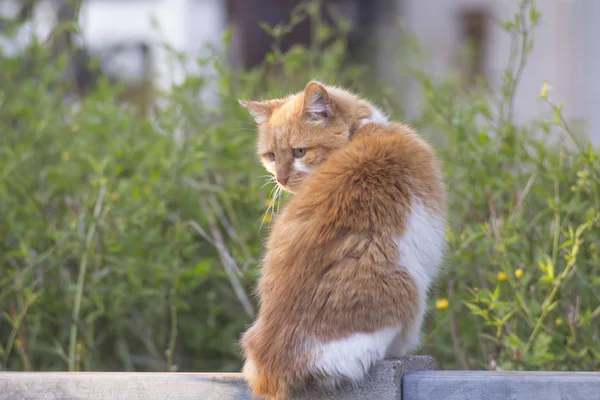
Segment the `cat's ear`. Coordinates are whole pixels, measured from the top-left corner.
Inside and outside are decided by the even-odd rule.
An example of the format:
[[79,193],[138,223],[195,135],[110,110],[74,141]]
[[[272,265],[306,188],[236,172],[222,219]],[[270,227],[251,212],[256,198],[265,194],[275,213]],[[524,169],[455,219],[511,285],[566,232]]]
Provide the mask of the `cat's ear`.
[[311,119],[316,120],[325,120],[333,116],[333,103],[326,88],[320,83],[315,81],[311,81],[307,85],[304,91],[304,110],[306,114],[310,116]]
[[239,102],[243,107],[247,108],[258,124],[261,124],[267,121],[271,116],[275,108],[276,108],[282,105],[284,101],[282,100],[251,101],[239,100]]

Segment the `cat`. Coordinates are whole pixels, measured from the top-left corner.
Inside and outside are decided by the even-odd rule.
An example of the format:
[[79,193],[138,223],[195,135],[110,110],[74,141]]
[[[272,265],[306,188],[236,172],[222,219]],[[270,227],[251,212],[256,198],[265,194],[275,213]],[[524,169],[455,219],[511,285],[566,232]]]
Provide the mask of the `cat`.
[[445,247],[446,203],[445,185],[433,149],[406,125],[389,121],[378,108],[347,91],[311,80],[303,91],[284,98],[261,101],[239,101],[254,117],[258,130],[257,150],[262,164],[276,179],[279,185],[294,195],[273,222],[267,242],[257,289],[260,305],[256,320],[239,340],[245,355],[243,374],[255,396],[271,399],[284,399],[311,381],[329,388],[359,383],[375,363],[385,358],[400,358],[417,347],[425,312],[428,291],[442,261]]

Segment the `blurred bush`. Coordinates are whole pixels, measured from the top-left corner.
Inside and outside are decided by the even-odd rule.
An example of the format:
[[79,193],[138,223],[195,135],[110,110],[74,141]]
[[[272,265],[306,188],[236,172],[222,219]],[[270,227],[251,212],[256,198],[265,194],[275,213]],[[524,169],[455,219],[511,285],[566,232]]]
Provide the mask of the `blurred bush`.
[[417,71],[429,108],[424,115],[423,131],[445,132],[439,154],[443,160],[451,200],[450,227],[447,232],[449,248],[445,270],[437,288],[437,312],[431,316],[424,350],[436,356],[442,368],[522,370],[596,370],[600,364],[600,280],[597,273],[600,262],[600,152],[575,130],[575,124],[564,117],[561,105],[551,102],[550,85],[544,82],[537,100],[548,105],[549,118],[516,125],[513,117],[515,91],[534,44],[533,32],[542,17],[533,0],[523,0],[511,20],[505,21],[502,27],[512,39],[510,57],[499,89],[491,90],[483,82],[466,94],[460,84],[450,81],[436,83],[429,77]]
[[[100,78],[94,90],[79,101],[69,103],[68,56],[52,57],[44,46],[34,42],[22,56],[0,56],[0,364],[4,370],[161,370],[232,371],[241,367],[237,338],[251,320],[256,306],[252,293],[264,235],[275,204],[269,197],[273,190],[254,154],[254,123],[238,104],[238,98],[266,98],[300,90],[312,77],[351,88],[383,104],[391,115],[402,117],[402,106],[394,101],[394,93],[370,80],[367,65],[354,65],[347,60],[345,40],[350,24],[338,16],[332,26],[322,23],[315,1],[298,8],[287,24],[263,27],[278,39],[303,18],[312,18],[315,34],[311,48],[295,47],[284,53],[275,47],[260,67],[243,73],[229,69],[225,49],[209,49],[197,64],[214,74],[191,75],[167,93],[156,93],[162,105],[148,118],[139,117],[133,106],[118,101],[124,89]],[[514,18],[503,26],[514,39],[514,50],[501,87],[493,91],[483,83],[466,92],[458,80],[435,80],[418,67],[413,71],[427,101],[420,119],[412,122],[436,145],[447,177],[451,205],[447,264],[433,293],[422,351],[435,355],[440,368],[592,370],[599,367],[600,278],[597,273],[600,257],[600,153],[581,141],[544,87],[538,101],[548,102],[551,118],[520,125],[513,122],[514,93],[533,43],[531,31],[541,18],[530,0],[524,0]],[[207,90],[216,90],[220,102],[213,106],[199,98]]]

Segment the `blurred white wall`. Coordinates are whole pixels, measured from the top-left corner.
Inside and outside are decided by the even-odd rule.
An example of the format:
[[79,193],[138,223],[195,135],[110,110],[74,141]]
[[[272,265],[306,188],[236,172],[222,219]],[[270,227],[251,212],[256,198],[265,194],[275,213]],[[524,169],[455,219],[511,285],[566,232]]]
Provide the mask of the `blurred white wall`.
[[587,132],[595,144],[600,144],[600,39],[600,0],[571,0],[573,11],[572,15],[573,21],[572,25],[573,33],[571,44],[572,48],[573,64],[571,72],[572,78],[569,83],[572,83],[575,95],[571,109],[574,115],[585,118],[587,122]]
[[[597,75],[600,70],[600,0],[540,0],[535,3],[542,13],[541,23],[534,32],[534,49],[523,72],[515,100],[515,117],[521,121],[547,114],[548,108],[541,101],[535,102],[544,81],[548,81],[552,88],[550,95],[551,101],[565,104],[564,111],[570,116],[587,118],[588,134],[596,144],[600,144],[600,80]],[[517,2],[512,0],[398,0],[403,10],[403,19],[406,25],[420,40],[422,45],[434,54],[432,64],[426,66],[439,75],[456,67],[455,59],[464,44],[461,38],[460,13],[470,9],[485,9],[497,22],[511,18],[517,9]],[[502,72],[509,58],[510,38],[497,24],[491,21],[488,35],[487,51],[484,57],[484,72],[491,85],[496,87],[501,84]],[[410,95],[413,100],[416,93],[411,91]]]
[[[162,44],[168,44],[176,51],[184,52],[192,60],[184,67],[189,67],[193,72],[196,68],[193,60],[199,53],[202,47],[208,43],[219,45],[220,36],[225,28],[225,13],[221,0],[133,0],[125,1],[103,0],[89,0],[84,2],[80,17],[84,41],[92,48],[100,48],[125,42],[142,41],[150,44],[152,52],[157,84],[162,88],[167,88],[173,83],[180,83],[185,74],[183,68],[173,63],[167,52],[162,50]],[[134,65],[122,62],[124,75],[136,73]],[[127,65],[133,70],[127,71]]]

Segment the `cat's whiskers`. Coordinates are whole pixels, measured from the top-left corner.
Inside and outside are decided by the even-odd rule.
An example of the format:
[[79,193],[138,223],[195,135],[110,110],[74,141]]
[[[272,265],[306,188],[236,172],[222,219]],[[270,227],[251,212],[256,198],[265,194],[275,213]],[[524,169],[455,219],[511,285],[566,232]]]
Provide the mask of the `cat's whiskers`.
[[[272,218],[273,218],[275,214],[279,212],[280,204],[281,199],[282,187],[278,185],[276,191],[275,190],[275,195],[272,201],[272,210],[271,208]],[[277,203],[277,209],[275,212],[275,206]]]
[[[271,190],[269,194],[269,202],[265,211],[261,217],[261,223],[259,229],[261,231],[267,215],[270,213],[271,220],[272,218],[273,220],[275,212],[274,208],[275,202],[278,196],[278,193],[281,189],[279,185],[275,185]],[[268,185],[272,183],[276,183],[276,178],[272,175],[266,175],[267,179],[267,182],[261,186],[261,189]]]
[[284,193],[283,188],[280,187],[279,193],[277,197],[277,213],[279,213],[280,208],[282,201],[282,197],[284,196],[280,196]]
[[275,208],[276,200],[278,196],[280,190],[280,186],[276,185],[273,192],[272,193],[271,200],[270,202],[268,211],[270,211],[270,215],[272,221],[275,215]]
[[[269,174],[269,179],[259,188],[262,189],[266,186],[270,184],[276,183],[276,181],[274,177],[270,175]],[[272,192],[271,193],[272,195]]]

